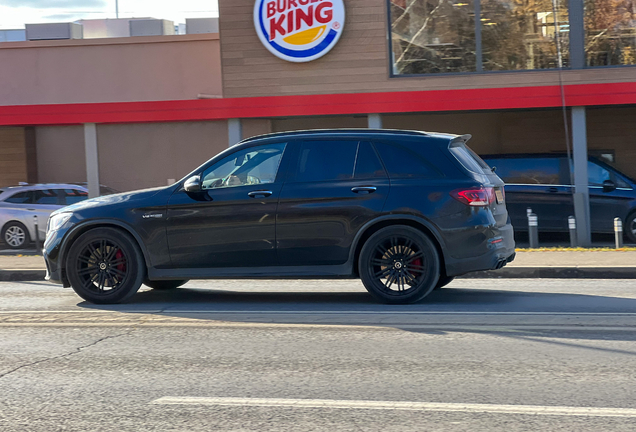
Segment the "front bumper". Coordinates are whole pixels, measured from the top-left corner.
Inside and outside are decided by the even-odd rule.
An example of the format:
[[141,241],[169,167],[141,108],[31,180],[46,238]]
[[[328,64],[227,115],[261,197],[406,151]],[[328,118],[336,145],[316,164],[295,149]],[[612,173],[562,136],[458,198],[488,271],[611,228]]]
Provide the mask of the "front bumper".
[[45,280],[58,284],[62,284],[65,288],[70,286],[63,273],[60,261],[61,257],[61,248],[64,232],[57,231],[49,234],[45,242],[43,249],[43,255],[46,266],[46,275]]

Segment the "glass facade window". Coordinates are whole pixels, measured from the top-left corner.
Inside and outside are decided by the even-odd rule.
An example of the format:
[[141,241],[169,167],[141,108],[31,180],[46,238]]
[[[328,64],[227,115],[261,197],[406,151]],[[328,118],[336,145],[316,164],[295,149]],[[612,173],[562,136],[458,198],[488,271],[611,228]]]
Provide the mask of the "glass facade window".
[[569,17],[567,0],[390,0],[390,13],[393,75],[400,75],[507,70],[528,70],[557,68],[561,65],[566,68],[569,63]]
[[393,75],[443,73],[472,72],[476,71],[474,5],[472,0],[391,0],[390,4]]
[[636,0],[585,0],[584,4],[585,44],[586,61],[588,66],[631,65],[636,64]]
[[[526,70],[559,68],[559,47],[561,51],[562,66],[567,68],[569,55],[569,28],[567,3],[563,1],[541,0],[481,0],[481,13],[482,53],[483,69],[488,71],[503,70]],[[554,11],[556,8],[556,24]],[[557,30],[559,38],[555,37]]]

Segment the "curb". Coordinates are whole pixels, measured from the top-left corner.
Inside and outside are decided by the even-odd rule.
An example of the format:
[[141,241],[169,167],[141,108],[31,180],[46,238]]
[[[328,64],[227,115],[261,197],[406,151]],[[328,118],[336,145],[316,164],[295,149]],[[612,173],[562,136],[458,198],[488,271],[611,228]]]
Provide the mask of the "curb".
[[566,279],[636,279],[636,266],[632,267],[612,267],[606,266],[604,267],[505,267],[499,270],[485,271],[475,272],[461,276],[461,278],[543,278]]
[[0,282],[13,282],[36,281],[44,281],[45,276],[47,271],[43,270],[0,270]]

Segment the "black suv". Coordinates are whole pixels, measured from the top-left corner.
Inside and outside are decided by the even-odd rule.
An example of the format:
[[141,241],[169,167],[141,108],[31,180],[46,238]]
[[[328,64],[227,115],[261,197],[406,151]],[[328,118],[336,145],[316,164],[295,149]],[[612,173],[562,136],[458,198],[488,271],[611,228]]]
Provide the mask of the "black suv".
[[94,303],[115,303],[131,297],[143,283],[154,289],[173,289],[192,279],[239,278],[361,278],[368,291],[380,301],[391,303],[414,303],[460,274],[500,268],[515,257],[513,233],[504,202],[503,181],[465,144],[470,136],[384,130],[327,130],[273,134],[244,140],[210,160],[173,186],[96,198],[56,211],[50,219],[44,251],[48,273],[47,279],[72,287],[81,298]]
[[[490,166],[496,168],[496,172],[505,182],[507,205],[515,231],[528,231],[527,208],[531,208],[538,217],[540,231],[568,231],[568,217],[574,214],[573,201],[573,188],[570,176],[571,164],[566,154],[510,154],[504,155],[481,156]],[[618,217],[623,221],[625,234],[632,242],[636,242],[636,184],[631,178],[595,157],[590,157],[588,163],[588,171],[591,231],[597,233],[612,233],[614,229],[613,219]]]

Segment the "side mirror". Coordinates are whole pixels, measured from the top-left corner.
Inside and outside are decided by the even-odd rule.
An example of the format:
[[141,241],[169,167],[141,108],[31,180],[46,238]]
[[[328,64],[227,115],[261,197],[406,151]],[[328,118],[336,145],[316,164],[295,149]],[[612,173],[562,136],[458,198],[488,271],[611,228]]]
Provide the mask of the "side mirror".
[[615,183],[611,180],[605,180],[603,183],[603,188],[604,192],[611,192],[617,189]]
[[184,186],[185,191],[189,193],[196,193],[201,192],[202,188],[201,184],[201,180],[200,176],[196,175],[189,178],[185,181]]

